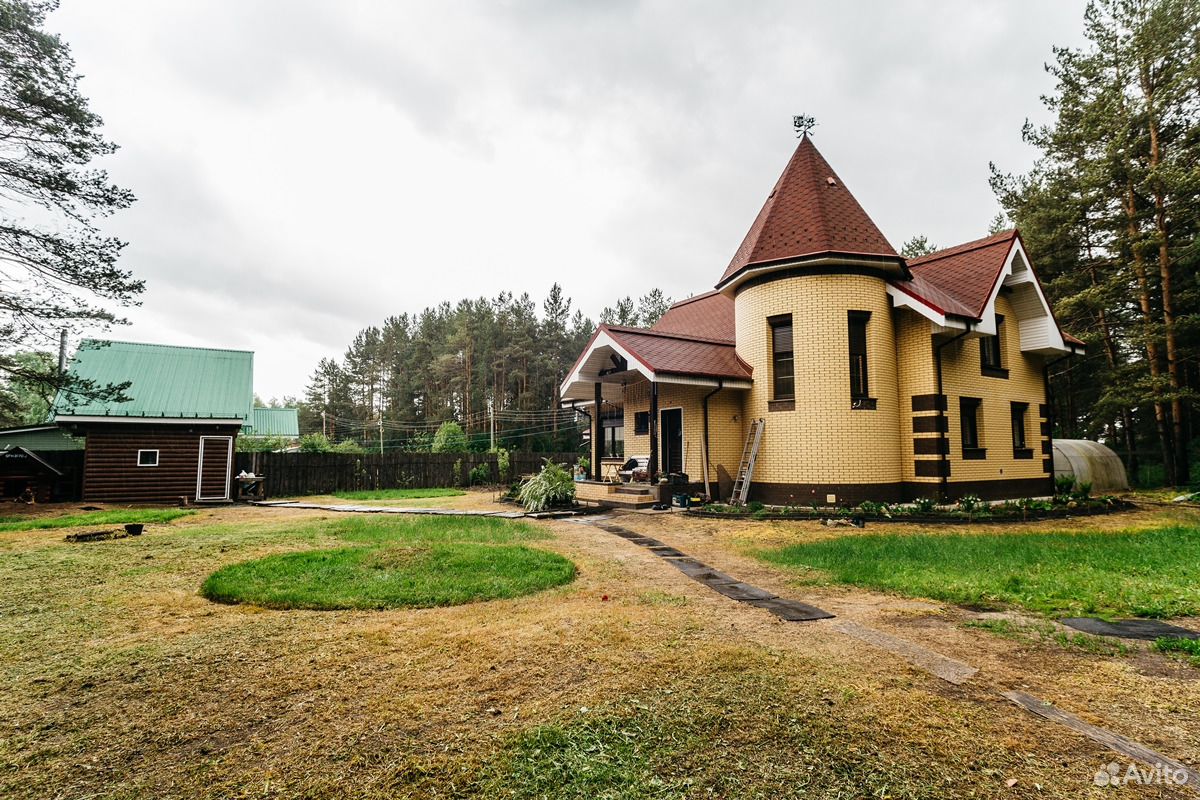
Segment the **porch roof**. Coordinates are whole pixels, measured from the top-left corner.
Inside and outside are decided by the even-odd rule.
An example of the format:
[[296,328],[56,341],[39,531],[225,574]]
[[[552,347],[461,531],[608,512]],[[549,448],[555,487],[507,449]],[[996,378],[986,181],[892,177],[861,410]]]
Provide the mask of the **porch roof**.
[[559,389],[563,401],[589,401],[594,399],[594,383],[601,383],[603,400],[622,400],[622,384],[639,376],[658,382],[749,388],[752,382],[752,368],[737,355],[733,342],[662,331],[601,324]]

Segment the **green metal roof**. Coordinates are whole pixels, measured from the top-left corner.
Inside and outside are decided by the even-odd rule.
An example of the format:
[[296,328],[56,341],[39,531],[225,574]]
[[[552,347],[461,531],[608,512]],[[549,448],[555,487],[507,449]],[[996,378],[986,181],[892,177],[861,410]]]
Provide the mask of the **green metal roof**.
[[56,397],[53,409],[54,416],[105,416],[120,417],[248,419],[253,400],[253,352],[89,339],[82,342],[70,365],[70,373],[102,385],[132,382],[125,394],[132,399],[125,402],[104,402],[63,392]]
[[7,447],[23,447],[36,452],[74,450],[84,450],[84,439],[71,436],[56,426],[30,426],[0,430],[0,449]]
[[248,436],[265,436],[295,438],[299,438],[298,410],[294,408],[272,408],[254,407],[252,411],[251,423],[242,427],[241,434]]

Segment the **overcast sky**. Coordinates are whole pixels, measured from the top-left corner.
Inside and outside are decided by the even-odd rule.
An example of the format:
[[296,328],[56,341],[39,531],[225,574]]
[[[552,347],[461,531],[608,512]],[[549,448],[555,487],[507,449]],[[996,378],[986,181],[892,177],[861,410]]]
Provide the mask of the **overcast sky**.
[[793,113],[816,116],[815,143],[896,248],[917,233],[944,247],[983,235],[998,209],[987,183],[989,161],[1019,172],[1034,158],[1019,136],[1025,118],[1046,119],[1038,97],[1052,86],[1043,69],[1054,45],[1080,45],[1083,0],[960,2],[442,2],[64,0],[49,23],[72,47],[87,95],[121,151],[104,163],[116,181],[137,193],[137,205],[105,222],[105,229],[129,241],[122,263],[148,282],[143,304],[114,336],[134,340],[255,350],[256,390],[265,397],[300,394],[318,358],[340,355],[358,330],[392,315],[463,297],[527,291],[539,301],[555,280],[593,320],[620,295],[657,286],[678,299],[713,287],[794,148]]

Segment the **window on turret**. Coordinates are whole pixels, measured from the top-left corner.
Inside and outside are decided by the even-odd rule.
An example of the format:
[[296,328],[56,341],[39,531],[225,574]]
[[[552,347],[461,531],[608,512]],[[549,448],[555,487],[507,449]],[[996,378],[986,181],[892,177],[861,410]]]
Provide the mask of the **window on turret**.
[[773,400],[786,400],[795,399],[794,387],[793,331],[791,315],[781,315],[767,319],[771,329],[773,390]]
[[871,314],[869,311],[848,311],[850,390],[852,400],[861,400],[869,397],[867,342],[867,328]]

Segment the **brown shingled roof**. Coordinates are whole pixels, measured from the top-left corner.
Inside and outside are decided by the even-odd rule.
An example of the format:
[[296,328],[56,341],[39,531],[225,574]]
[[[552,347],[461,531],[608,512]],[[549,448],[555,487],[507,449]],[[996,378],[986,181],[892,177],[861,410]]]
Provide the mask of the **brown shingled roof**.
[[724,283],[746,267],[757,264],[828,253],[866,255],[900,260],[896,252],[812,143],[808,136],[804,136],[718,284]]
[[650,329],[654,331],[723,340],[733,343],[735,336],[734,313],[734,303],[732,299],[715,291],[710,291],[675,303]]
[[958,308],[941,307],[943,312],[977,319],[981,317],[1017,234],[1015,230],[1010,230],[933,253],[907,262],[913,279],[907,282],[893,281],[901,289],[911,288],[914,293],[939,306],[935,294]]
[[709,339],[646,329],[607,325],[601,325],[599,330],[606,332],[632,356],[656,374],[670,374],[743,380],[751,380],[753,370],[737,355],[731,340]]

